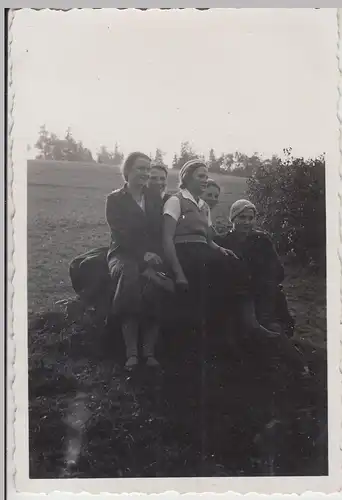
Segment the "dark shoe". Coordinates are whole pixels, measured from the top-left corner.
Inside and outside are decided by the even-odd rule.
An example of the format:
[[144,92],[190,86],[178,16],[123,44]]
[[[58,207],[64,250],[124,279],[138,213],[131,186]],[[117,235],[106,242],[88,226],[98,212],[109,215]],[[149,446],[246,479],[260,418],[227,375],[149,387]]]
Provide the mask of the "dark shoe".
[[260,325],[256,326],[254,326],[249,328],[250,332],[254,334],[261,335],[265,338],[270,338],[270,339],[274,338],[278,338],[282,335],[281,334],[275,331],[271,331]]

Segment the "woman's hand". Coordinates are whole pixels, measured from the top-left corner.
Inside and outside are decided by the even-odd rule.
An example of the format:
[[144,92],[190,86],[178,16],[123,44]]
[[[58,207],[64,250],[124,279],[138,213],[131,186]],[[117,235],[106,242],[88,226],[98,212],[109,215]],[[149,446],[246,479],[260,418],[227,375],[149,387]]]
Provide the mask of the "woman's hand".
[[230,256],[234,258],[239,260],[238,256],[231,250],[224,248],[219,246],[218,249],[224,256]]
[[188,289],[189,285],[188,281],[183,272],[178,272],[175,277],[175,281],[177,288],[178,288],[185,291],[186,290]]
[[149,266],[157,266],[161,264],[162,264],[162,259],[156,254],[152,252],[146,252],[144,256],[144,260],[148,265]]

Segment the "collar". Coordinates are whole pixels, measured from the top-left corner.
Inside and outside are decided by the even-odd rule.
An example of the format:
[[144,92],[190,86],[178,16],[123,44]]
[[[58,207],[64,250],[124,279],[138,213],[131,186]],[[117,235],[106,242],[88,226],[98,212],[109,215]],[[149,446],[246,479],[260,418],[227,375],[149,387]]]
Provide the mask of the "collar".
[[[120,191],[125,194],[130,194],[130,193],[128,189],[128,184],[125,180],[125,182],[122,188],[120,188]],[[149,195],[148,187],[146,186],[144,186],[142,190],[142,195],[145,197],[148,193]]]
[[180,192],[183,197],[191,201],[197,205],[199,209],[202,209],[205,205],[206,204],[204,200],[200,198],[199,197],[199,201],[197,202],[191,193],[186,189],[181,189]]

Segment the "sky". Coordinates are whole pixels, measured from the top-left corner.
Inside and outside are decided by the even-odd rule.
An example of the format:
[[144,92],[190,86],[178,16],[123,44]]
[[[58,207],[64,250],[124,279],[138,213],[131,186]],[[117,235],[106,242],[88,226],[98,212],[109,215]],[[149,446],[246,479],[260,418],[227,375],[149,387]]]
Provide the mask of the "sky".
[[170,163],[174,153],[179,151],[181,141],[189,141],[197,152],[207,154],[212,147],[216,153],[240,151],[250,154],[256,151],[266,156],[280,153],[285,147],[292,147],[295,154],[312,157],[325,151],[329,132],[328,122],[337,99],[336,82],[336,30],[333,9],[233,9],[149,11],[105,9],[95,10],[87,9],[65,12],[23,9],[16,13],[12,29],[11,55],[13,86],[15,94],[15,134],[22,145],[34,145],[41,124],[45,124],[48,130],[62,136],[70,125],[75,138],[82,141],[95,155],[101,144],[113,149],[116,141],[125,154],[137,150],[153,154],[157,147],[166,153],[166,161]]

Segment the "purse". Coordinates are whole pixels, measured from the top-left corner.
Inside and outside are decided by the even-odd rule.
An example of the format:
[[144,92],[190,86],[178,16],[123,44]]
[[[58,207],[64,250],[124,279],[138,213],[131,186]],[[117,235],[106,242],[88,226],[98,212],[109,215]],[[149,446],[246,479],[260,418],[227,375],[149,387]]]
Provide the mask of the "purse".
[[175,285],[173,280],[168,276],[164,273],[148,267],[145,270],[142,274],[145,278],[153,283],[158,287],[169,293],[174,293],[175,289]]

